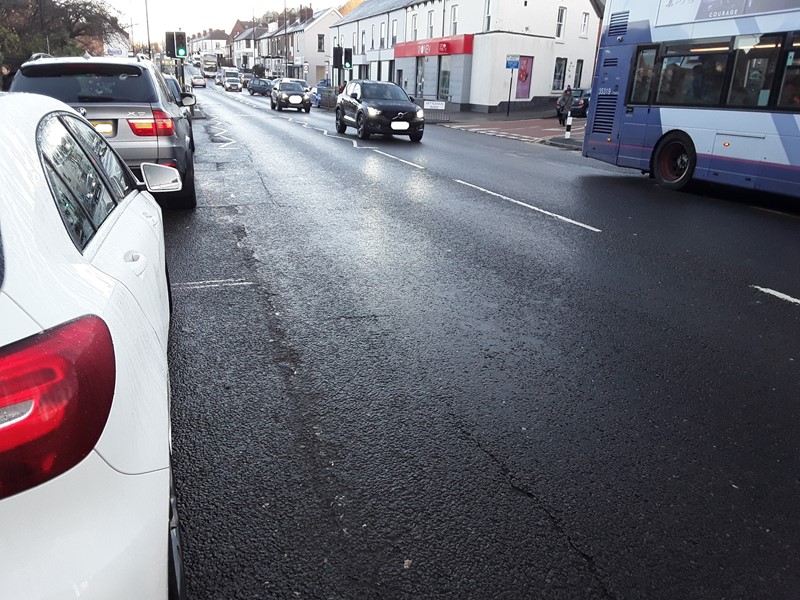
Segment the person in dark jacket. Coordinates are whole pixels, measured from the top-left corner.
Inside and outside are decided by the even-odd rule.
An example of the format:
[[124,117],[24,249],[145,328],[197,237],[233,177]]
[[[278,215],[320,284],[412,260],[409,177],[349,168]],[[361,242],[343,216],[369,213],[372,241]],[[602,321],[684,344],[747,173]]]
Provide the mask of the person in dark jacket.
[[9,64],[3,64],[0,68],[1,77],[0,90],[3,91],[9,91],[13,78],[13,74],[11,68]]

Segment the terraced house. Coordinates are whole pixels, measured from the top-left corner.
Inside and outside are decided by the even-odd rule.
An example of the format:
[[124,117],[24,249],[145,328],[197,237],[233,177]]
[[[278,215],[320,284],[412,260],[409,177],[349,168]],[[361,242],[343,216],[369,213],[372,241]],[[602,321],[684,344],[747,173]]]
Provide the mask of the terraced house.
[[[604,4],[602,0],[366,0],[359,7],[334,24],[331,30],[334,45],[352,48],[353,65],[341,74],[342,79],[365,78],[396,82],[417,99],[444,103],[448,110],[487,112],[524,109],[554,100],[568,84],[573,87],[590,86]],[[513,71],[508,64],[518,65]]]

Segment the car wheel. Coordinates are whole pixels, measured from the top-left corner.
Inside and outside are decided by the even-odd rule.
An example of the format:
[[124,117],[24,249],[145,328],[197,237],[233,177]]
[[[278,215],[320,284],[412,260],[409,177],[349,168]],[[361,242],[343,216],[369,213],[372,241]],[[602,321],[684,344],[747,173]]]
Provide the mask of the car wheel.
[[423,136],[423,133],[413,133],[409,135],[409,137],[410,141],[415,142],[420,142]]
[[359,139],[366,140],[370,137],[367,127],[366,120],[363,114],[359,114],[357,118],[357,134]]
[[687,135],[681,132],[672,132],[663,138],[658,144],[653,154],[652,171],[655,179],[660,185],[669,189],[678,190],[685,189],[691,181],[696,165],[697,158],[693,143]]
[[253,96],[254,94],[253,90],[249,90],[250,95]]
[[190,156],[191,164],[187,171],[183,184],[183,188],[175,197],[174,207],[178,209],[183,209],[187,210],[196,208],[197,204],[194,167],[194,162],[193,155]]
[[306,113],[310,113],[311,109],[311,108],[310,104],[309,106],[305,107],[305,109],[304,109]]
[[177,500],[172,472],[170,467],[169,511],[168,534],[168,600],[186,600],[186,585],[179,523],[177,507]]
[[274,110],[276,109],[276,105],[273,99],[271,99],[270,102],[271,109]]
[[347,126],[344,122],[342,117],[342,113],[340,109],[337,109],[335,116],[335,124],[337,133],[342,134],[346,133]]

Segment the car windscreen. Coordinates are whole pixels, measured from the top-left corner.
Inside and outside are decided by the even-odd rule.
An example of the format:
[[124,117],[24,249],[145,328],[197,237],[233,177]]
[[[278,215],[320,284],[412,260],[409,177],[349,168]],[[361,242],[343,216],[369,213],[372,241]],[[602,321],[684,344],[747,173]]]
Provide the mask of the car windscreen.
[[68,103],[113,102],[151,103],[157,101],[156,94],[144,70],[134,65],[82,63],[69,64],[55,63],[55,64],[23,66],[14,78],[11,91],[36,93],[53,97]]
[[285,82],[280,85],[280,90],[288,92],[303,92],[304,90],[301,84],[293,82]]
[[372,84],[366,83],[362,85],[362,95],[364,99],[377,99],[398,100],[409,101],[408,97],[404,91],[399,86],[380,84]]

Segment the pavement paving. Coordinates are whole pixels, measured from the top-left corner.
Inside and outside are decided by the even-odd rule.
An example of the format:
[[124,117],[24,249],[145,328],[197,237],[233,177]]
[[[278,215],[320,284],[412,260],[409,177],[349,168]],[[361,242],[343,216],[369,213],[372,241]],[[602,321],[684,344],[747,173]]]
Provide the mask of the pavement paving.
[[580,151],[582,147],[586,119],[573,117],[571,130],[567,138],[565,127],[559,125],[553,108],[546,107],[542,108],[522,111],[489,113],[465,112],[454,112],[442,114],[428,110],[426,114],[431,122],[447,127],[488,135],[513,139],[533,143],[543,143],[568,149]]

